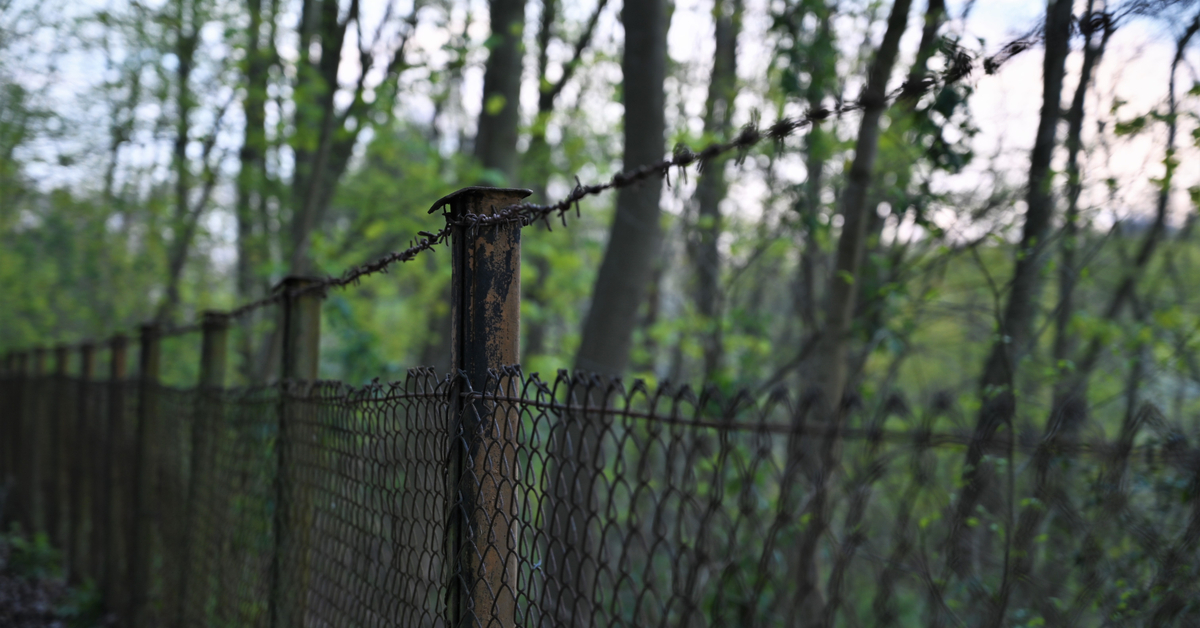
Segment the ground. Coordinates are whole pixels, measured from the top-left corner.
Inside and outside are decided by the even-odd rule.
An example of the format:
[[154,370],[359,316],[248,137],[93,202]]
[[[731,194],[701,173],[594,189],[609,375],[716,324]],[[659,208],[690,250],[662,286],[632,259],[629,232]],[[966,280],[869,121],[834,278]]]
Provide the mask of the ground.
[[114,624],[110,621],[99,620],[99,602],[88,588],[69,588],[58,574],[56,555],[44,542],[32,542],[15,534],[0,535],[0,628],[97,628]]

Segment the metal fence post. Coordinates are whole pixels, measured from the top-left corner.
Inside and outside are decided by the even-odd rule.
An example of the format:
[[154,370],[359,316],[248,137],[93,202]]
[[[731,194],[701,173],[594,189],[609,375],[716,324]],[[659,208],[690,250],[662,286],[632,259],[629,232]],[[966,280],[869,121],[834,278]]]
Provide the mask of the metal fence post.
[[127,535],[115,519],[124,510],[117,506],[129,498],[129,478],[118,472],[116,451],[121,444],[124,425],[128,338],[123,335],[115,335],[109,340],[110,360],[108,390],[107,424],[99,426],[100,441],[96,444],[100,454],[98,468],[99,483],[96,499],[100,506],[97,520],[98,528],[95,535],[99,552],[97,559],[99,581],[109,608],[124,610],[129,607],[121,596],[128,593],[120,585],[128,581],[122,578],[121,566],[128,564],[129,551],[122,551]]
[[271,569],[272,586],[269,603],[269,616],[272,628],[287,628],[304,625],[309,580],[310,538],[312,519],[311,497],[300,484],[301,471],[297,465],[301,436],[293,402],[289,397],[289,384],[301,380],[312,381],[317,379],[319,362],[321,293],[317,291],[299,292],[318,283],[318,279],[306,277],[287,277],[275,289],[283,293],[281,320],[282,338],[279,420],[276,444],[277,467],[275,493],[276,503],[274,520],[275,548]]
[[46,502],[43,487],[45,472],[45,454],[44,449],[47,436],[45,409],[46,404],[44,392],[45,387],[46,353],[45,348],[36,348],[32,354],[32,369],[26,381],[25,395],[27,400],[25,406],[27,416],[25,420],[29,437],[26,450],[28,469],[29,510],[25,526],[26,530],[31,534],[45,531],[46,513]]
[[153,557],[154,509],[151,505],[155,494],[157,462],[154,449],[158,438],[157,390],[160,368],[160,328],[155,324],[146,324],[140,328],[140,341],[139,378],[132,486],[133,523],[129,549],[131,559],[129,595],[131,599],[127,620],[135,628],[151,624],[147,618],[150,579]]
[[48,425],[48,456],[45,470],[46,520],[46,531],[52,544],[59,548],[65,547],[62,531],[62,506],[64,498],[63,484],[63,440],[66,436],[67,410],[67,395],[63,394],[66,383],[68,351],[67,347],[61,345],[54,348],[54,369],[51,399],[47,417]]
[[[205,311],[202,318],[202,339],[199,382],[200,406],[193,422],[191,438],[192,445],[186,506],[184,552],[180,566],[180,602],[175,624],[181,628],[187,624],[187,614],[191,609],[201,613],[207,605],[202,601],[191,604],[190,589],[204,583],[193,581],[197,574],[206,579],[211,574],[196,566],[208,562],[208,558],[202,554],[211,547],[208,535],[212,530],[198,528],[196,520],[201,500],[215,499],[215,493],[211,490],[213,458],[222,418],[221,414],[222,400],[220,396],[225,384],[229,321],[228,316],[221,312]],[[195,625],[208,625],[202,618],[196,618]]]
[[[508,628],[516,625],[516,536],[513,485],[517,478],[515,444],[516,416],[498,405],[465,393],[482,391],[491,384],[498,393],[510,384],[504,379],[489,382],[489,372],[519,363],[520,269],[520,221],[515,220],[483,226],[458,223],[452,231],[452,375],[456,380],[450,405],[451,438],[447,532],[449,578],[447,620],[449,627],[485,627]],[[450,221],[470,214],[487,216],[530,195],[530,190],[469,187],[448,195],[434,204],[432,211],[448,205]]]
[[74,582],[79,582],[84,571],[83,542],[82,534],[85,521],[85,501],[93,492],[85,489],[84,483],[92,479],[85,471],[86,463],[95,455],[88,437],[89,427],[89,411],[90,383],[94,375],[94,346],[88,342],[79,347],[79,381],[74,425],[65,430],[64,442],[66,446],[68,474],[68,534],[67,553],[70,579]]
[[7,471],[11,482],[4,514],[4,524],[18,520],[17,516],[24,517],[29,511],[29,500],[25,497],[29,494],[28,479],[24,474],[27,468],[24,463],[29,451],[28,443],[24,439],[28,438],[25,422],[26,386],[28,356],[27,352],[19,352],[13,355],[12,370],[10,372],[12,396],[9,401],[8,435],[6,439],[8,448]]
[[0,391],[0,436],[3,440],[0,444],[0,526],[4,523],[11,504],[15,475],[12,471],[14,454],[16,446],[16,422],[17,396],[16,389],[17,383],[15,370],[16,354],[8,351],[4,356],[0,374],[4,379],[3,387]]

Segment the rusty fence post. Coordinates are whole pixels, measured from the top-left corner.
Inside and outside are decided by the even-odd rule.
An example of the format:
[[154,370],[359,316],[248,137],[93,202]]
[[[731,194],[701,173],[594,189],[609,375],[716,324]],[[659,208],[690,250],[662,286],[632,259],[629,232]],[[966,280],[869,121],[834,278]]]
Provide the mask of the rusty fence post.
[[150,625],[148,614],[149,592],[153,558],[156,506],[152,506],[156,492],[157,462],[156,450],[159,434],[159,415],[157,406],[161,348],[160,329],[156,324],[146,324],[140,328],[138,397],[131,492],[133,525],[129,540],[130,580],[128,591],[130,603],[126,621],[136,628]]
[[[195,591],[207,591],[205,587],[213,574],[198,566],[212,564],[211,558],[206,554],[214,544],[212,535],[222,531],[201,528],[196,520],[203,505],[218,498],[212,486],[213,461],[222,423],[222,392],[225,386],[229,322],[228,316],[222,312],[206,311],[202,318],[202,339],[199,382],[199,407],[193,422],[191,435],[192,447],[184,524],[185,530],[183,559],[179,565],[180,601],[175,623],[181,628],[189,623],[208,626],[207,618],[202,615],[187,622],[189,611],[204,613],[208,605],[202,596],[194,603]],[[210,512],[215,511],[215,504],[209,504]]]
[[64,498],[63,483],[64,439],[67,434],[68,395],[66,395],[68,350],[66,346],[61,345],[54,348],[54,370],[47,397],[52,400],[47,411],[48,432],[47,451],[47,459],[45,468],[46,532],[52,544],[59,548],[64,548],[62,508]]
[[28,480],[24,475],[26,467],[24,461],[28,454],[29,448],[26,440],[28,436],[25,423],[26,386],[28,357],[27,352],[18,352],[13,355],[10,374],[10,397],[8,401],[8,432],[6,436],[8,450],[7,467],[8,479],[11,483],[6,502],[3,524],[7,530],[7,524],[28,512],[28,500],[25,496],[29,494]]
[[12,465],[16,442],[16,432],[14,418],[17,395],[15,391],[16,382],[15,371],[15,353],[9,352],[4,355],[0,375],[4,380],[0,389],[0,526],[4,523],[11,504],[11,498],[14,480]]
[[[453,628],[480,627],[510,628],[516,625],[517,568],[514,485],[517,478],[515,438],[517,416],[511,411],[475,395],[487,389],[500,393],[514,383],[503,377],[498,381],[489,379],[489,372],[500,374],[501,368],[519,363],[520,269],[520,222],[515,220],[482,226],[457,223],[452,232],[451,363],[456,385],[452,387],[447,527],[446,533],[448,573],[447,624]],[[469,214],[487,216],[530,195],[530,190],[470,187],[451,194],[436,202],[430,212],[447,205],[451,222]]]
[[100,453],[97,472],[100,479],[96,499],[99,505],[95,538],[100,551],[97,560],[99,580],[108,608],[122,611],[127,610],[128,604],[123,596],[129,594],[122,585],[128,583],[128,576],[123,574],[128,568],[129,551],[124,548],[130,536],[120,524],[129,510],[120,506],[130,500],[132,478],[120,471],[124,457],[117,456],[122,449],[125,424],[125,403],[128,372],[127,350],[129,338],[118,333],[109,340],[110,357],[106,424],[99,426],[100,438],[96,445]]
[[44,532],[46,523],[44,485],[46,455],[45,448],[49,432],[46,419],[46,363],[47,351],[43,348],[36,348],[32,354],[32,368],[26,387],[27,400],[25,407],[27,416],[25,421],[29,436],[27,455],[29,499],[28,504],[30,508],[25,526],[28,533]]
[[65,431],[64,442],[66,447],[68,478],[67,498],[68,512],[67,541],[68,575],[72,582],[81,582],[85,570],[83,530],[87,519],[84,514],[88,512],[86,503],[94,492],[84,484],[93,478],[84,471],[95,453],[89,434],[91,430],[89,418],[90,410],[91,381],[94,376],[94,345],[85,342],[79,348],[79,371],[74,421]]
[[317,380],[319,368],[320,320],[322,293],[316,290],[300,292],[317,284],[318,279],[306,277],[287,277],[275,289],[283,293],[280,324],[282,328],[281,374],[277,437],[275,444],[276,465],[274,522],[275,550],[272,558],[269,615],[271,628],[288,628],[305,625],[311,554],[312,496],[300,482],[303,474],[299,464],[302,452],[303,428],[299,420],[300,408],[289,389],[298,391],[297,382]]

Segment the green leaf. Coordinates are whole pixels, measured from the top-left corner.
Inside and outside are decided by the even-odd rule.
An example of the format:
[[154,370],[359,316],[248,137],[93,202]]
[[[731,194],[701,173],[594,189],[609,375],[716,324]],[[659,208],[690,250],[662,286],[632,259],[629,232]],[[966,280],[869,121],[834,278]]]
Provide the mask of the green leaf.
[[1138,116],[1128,121],[1122,122],[1119,121],[1115,124],[1114,131],[1117,136],[1121,136],[1134,135],[1141,131],[1145,128],[1147,121],[1147,116]]
[[505,96],[499,94],[495,94],[489,97],[485,105],[485,110],[488,115],[498,115],[505,108],[506,102]]

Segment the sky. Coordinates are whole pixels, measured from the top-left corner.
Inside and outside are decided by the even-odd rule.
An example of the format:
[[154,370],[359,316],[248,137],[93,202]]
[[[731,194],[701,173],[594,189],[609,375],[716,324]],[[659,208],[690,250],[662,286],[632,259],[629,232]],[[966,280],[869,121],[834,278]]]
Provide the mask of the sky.
[[[969,103],[980,132],[972,141],[979,158],[966,172],[939,182],[950,190],[970,190],[991,181],[989,170],[999,171],[1011,184],[1020,185],[1036,126],[1041,97],[1041,50],[1035,48],[1011,60],[994,77],[977,74],[971,78],[976,92]],[[1113,38],[1089,102],[1089,111],[1113,123],[1113,99],[1126,101],[1116,116],[1129,117],[1163,106],[1176,24],[1169,20],[1140,19],[1124,24]],[[1111,177],[1121,182],[1116,199],[1109,199],[1100,187],[1084,201],[1096,207],[1097,226],[1103,228],[1116,219],[1145,213],[1155,190],[1148,179],[1161,174],[1161,129],[1105,147],[1095,145],[1094,126],[1089,126],[1085,142],[1090,144],[1085,166],[1087,181],[1102,181]],[[75,103],[83,120],[102,120],[91,93],[110,72],[95,40],[54,41],[45,33],[36,36],[22,62],[7,64],[20,80],[36,85],[50,80],[49,99],[56,103]],[[670,54],[685,80],[668,85],[689,119],[673,121],[697,131],[713,52],[711,0],[676,0],[668,41]],[[969,49],[991,52],[1035,27],[1044,8],[1041,2],[1025,0],[950,1],[951,28]],[[92,154],[106,142],[103,124],[81,124],[75,132],[34,146],[47,163],[32,167],[30,174],[47,185],[79,185],[89,178],[82,169],[96,166],[84,159],[65,166],[54,159],[56,153]],[[774,0],[746,0],[748,19],[739,42],[739,75],[747,86],[761,85],[770,54],[764,14]],[[1190,142],[1181,141],[1180,168],[1173,205],[1176,224],[1188,209],[1185,189],[1200,182],[1200,163]],[[466,119],[477,115],[481,99],[483,51],[476,51],[464,79],[461,108]],[[614,0],[605,11],[595,37],[595,48],[617,58],[621,33],[618,15],[621,0]],[[123,0],[86,0],[76,3],[29,5],[65,18],[75,18],[100,9],[123,6]],[[125,155],[131,164],[163,164],[167,144],[149,137]],[[621,118],[620,105],[599,99],[590,111],[596,128],[612,128]],[[414,35],[414,48],[430,51],[434,59],[447,34],[441,29],[423,26]],[[478,44],[488,37],[485,0],[471,0],[475,15],[467,34]],[[916,0],[902,47],[910,56],[916,45],[924,3]],[[752,214],[763,189],[749,176],[736,207]],[[578,24],[592,12],[596,0],[564,2],[563,14]],[[419,121],[433,115],[430,102],[418,94],[406,100],[407,115]],[[754,109],[764,110],[750,89],[739,100],[737,120],[746,122]],[[535,107],[537,86],[528,71],[522,99],[527,118]],[[365,0],[363,11],[369,26],[385,13],[383,0]],[[1076,49],[1070,58],[1065,103],[1073,91],[1081,55]],[[619,81],[619,66],[612,62],[593,66],[600,79]],[[857,44],[863,24],[847,20],[841,24],[844,40]],[[228,53],[217,28],[205,32],[211,54]],[[536,32],[538,2],[532,2],[527,13],[527,40]],[[237,142],[236,124],[229,124],[222,142],[232,148]],[[1196,78],[1192,65],[1178,79],[1185,92]],[[352,80],[359,69],[349,62],[343,69],[343,80]],[[408,0],[397,0],[396,8],[401,15],[408,10]],[[159,114],[151,105],[139,113],[150,119]],[[450,23],[458,28],[466,15],[461,10]],[[563,94],[568,101],[579,95],[574,85]],[[843,120],[847,134],[853,132],[857,120]],[[63,48],[52,65],[45,53]],[[554,56],[565,59],[570,50],[561,45]],[[803,169],[792,163],[793,176]],[[169,57],[162,60],[164,68],[173,63]],[[280,49],[290,54],[286,39]],[[969,6],[968,18],[960,19]]]

